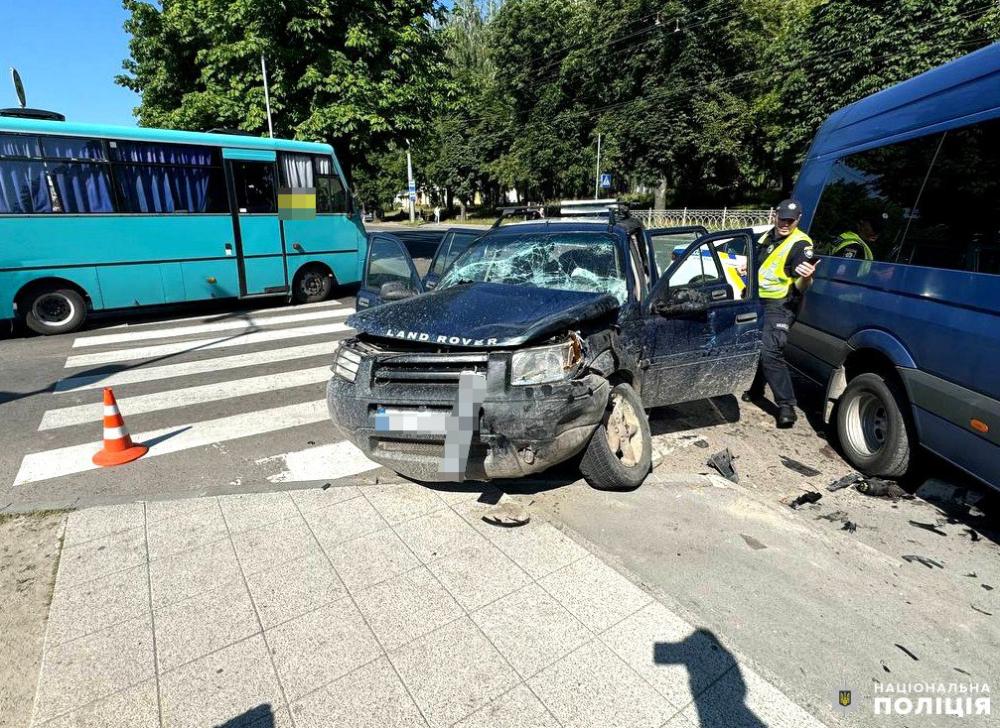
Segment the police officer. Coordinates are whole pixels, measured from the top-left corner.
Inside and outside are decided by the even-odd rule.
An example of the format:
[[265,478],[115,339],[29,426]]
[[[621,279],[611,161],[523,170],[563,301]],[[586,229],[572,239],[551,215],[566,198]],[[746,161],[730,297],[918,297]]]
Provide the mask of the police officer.
[[842,232],[833,242],[830,252],[831,256],[862,259],[868,261],[874,261],[874,256],[871,246],[878,240],[878,233],[875,227],[868,219],[862,218],[856,225],[857,232],[850,230]]
[[797,200],[789,199],[780,203],[777,212],[777,224],[758,239],[756,261],[759,261],[757,275],[759,294],[764,304],[762,353],[756,376],[750,389],[743,394],[743,401],[754,401],[763,397],[765,381],[770,387],[778,406],[777,425],[780,429],[792,427],[797,419],[794,408],[796,403],[790,375],[784,356],[784,351],[789,329],[795,318],[801,295],[810,284],[818,261],[814,261],[813,243],[809,236],[797,227],[803,210]]

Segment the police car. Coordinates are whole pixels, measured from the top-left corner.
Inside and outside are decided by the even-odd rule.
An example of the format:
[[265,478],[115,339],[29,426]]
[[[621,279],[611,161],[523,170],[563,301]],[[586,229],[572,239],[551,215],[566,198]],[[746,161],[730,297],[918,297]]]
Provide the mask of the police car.
[[[347,321],[358,333],[339,347],[327,396],[331,418],[340,432],[372,459],[412,479],[427,481],[482,480],[526,476],[581,454],[579,467],[586,481],[599,489],[637,488],[651,469],[651,437],[646,409],[742,391],[754,377],[760,351],[762,312],[752,280],[743,295],[737,295],[720,257],[719,244],[742,245],[752,259],[752,230],[705,234],[703,229],[677,228],[647,231],[624,210],[613,205],[600,216],[580,214],[494,225],[454,260],[432,291],[427,289],[402,242],[388,233],[372,235],[361,297],[369,303]],[[674,260],[666,260],[665,235],[691,241]]]

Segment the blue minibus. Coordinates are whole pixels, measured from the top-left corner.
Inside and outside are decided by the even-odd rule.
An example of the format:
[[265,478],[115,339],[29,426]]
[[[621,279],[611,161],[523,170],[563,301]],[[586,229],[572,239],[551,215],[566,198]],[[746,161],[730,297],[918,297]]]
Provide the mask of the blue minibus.
[[[366,236],[360,216],[332,147],[326,144],[253,137],[234,133],[203,133],[71,123],[58,119],[25,118],[16,114],[0,116],[0,319],[22,318],[30,329],[48,335],[79,329],[89,312],[211,299],[282,295],[301,303],[323,300],[335,286],[359,282],[366,251]],[[315,215],[280,215],[278,190],[315,192]]]
[[794,193],[804,206],[803,224],[824,256],[789,337],[787,353],[791,365],[826,388],[826,417],[833,418],[844,453],[853,466],[870,475],[898,478],[910,471],[921,446],[987,484],[1000,488],[1000,100],[1000,45],[994,44],[843,108],[830,116],[818,131],[800,173]]

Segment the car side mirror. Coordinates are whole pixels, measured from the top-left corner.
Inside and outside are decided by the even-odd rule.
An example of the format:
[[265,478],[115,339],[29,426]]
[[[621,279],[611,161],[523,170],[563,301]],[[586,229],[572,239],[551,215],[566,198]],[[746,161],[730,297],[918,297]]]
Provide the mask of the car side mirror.
[[414,296],[416,294],[404,281],[389,281],[381,285],[379,292],[379,297],[384,301],[394,301],[403,300]]
[[708,311],[710,302],[704,292],[698,289],[686,288],[669,289],[664,298],[656,301],[652,305],[653,312],[662,316],[670,316],[700,314]]

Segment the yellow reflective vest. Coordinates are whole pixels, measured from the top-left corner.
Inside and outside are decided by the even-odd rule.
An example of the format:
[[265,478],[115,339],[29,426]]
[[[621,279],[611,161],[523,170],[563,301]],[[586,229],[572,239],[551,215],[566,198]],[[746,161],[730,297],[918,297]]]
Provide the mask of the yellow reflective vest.
[[[853,257],[860,257],[865,260],[870,261],[875,260],[871,249],[865,241],[856,233],[847,230],[839,235],[830,254],[834,256]],[[842,251],[851,246],[857,246],[861,252],[861,256],[849,255],[844,255]]]
[[[812,248],[812,240],[807,234],[796,228],[783,240],[779,243],[763,262],[758,271],[758,286],[760,298],[778,300],[786,298],[794,279],[786,274],[785,270],[788,256],[797,242],[805,240],[809,247]],[[759,238],[758,245],[765,246],[770,230]]]

